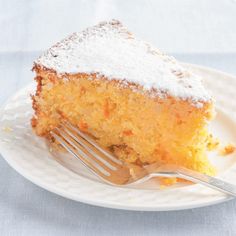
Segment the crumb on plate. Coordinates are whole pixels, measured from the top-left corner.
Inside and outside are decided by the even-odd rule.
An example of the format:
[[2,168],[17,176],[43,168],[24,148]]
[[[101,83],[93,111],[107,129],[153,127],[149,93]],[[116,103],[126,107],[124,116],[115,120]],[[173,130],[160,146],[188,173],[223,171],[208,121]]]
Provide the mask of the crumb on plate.
[[222,150],[220,152],[221,155],[227,155],[233,153],[236,149],[235,145],[231,144],[227,144],[229,145],[224,146]]
[[2,130],[8,133],[12,132],[13,130],[11,127],[7,126],[6,126],[2,128]]
[[159,187],[160,190],[166,189],[168,187],[165,185],[161,184]]
[[208,137],[207,148],[209,151],[214,150],[218,147],[220,143],[218,138],[213,137],[213,136],[211,133]]
[[177,178],[175,177],[170,178],[166,177],[161,177],[159,181],[160,181],[160,188],[164,189],[163,188],[163,186],[169,186],[174,184],[177,183]]

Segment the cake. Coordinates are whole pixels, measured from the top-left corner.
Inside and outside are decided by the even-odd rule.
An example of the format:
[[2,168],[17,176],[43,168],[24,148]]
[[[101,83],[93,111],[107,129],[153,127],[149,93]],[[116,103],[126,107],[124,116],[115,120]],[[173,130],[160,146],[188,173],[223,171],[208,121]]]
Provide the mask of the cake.
[[32,96],[35,113],[31,123],[36,134],[50,139],[50,131],[60,124],[62,119],[67,120],[84,132],[90,135],[103,147],[109,149],[118,158],[125,162],[140,165],[147,165],[155,162],[177,164],[212,176],[216,172],[207,157],[207,148],[210,135],[207,128],[209,122],[214,116],[214,106],[212,98],[201,82],[201,78],[190,71],[172,57],[168,56],[149,44],[133,36],[119,21],[111,20],[86,29],[82,32],[73,34],[53,46],[49,49],[34,62],[33,70],[36,74],[37,87],[36,94]]

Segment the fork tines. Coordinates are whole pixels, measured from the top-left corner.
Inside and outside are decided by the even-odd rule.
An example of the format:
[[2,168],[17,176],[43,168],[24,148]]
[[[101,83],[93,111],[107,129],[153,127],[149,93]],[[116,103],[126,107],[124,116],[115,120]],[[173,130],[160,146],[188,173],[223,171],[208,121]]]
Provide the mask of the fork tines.
[[70,153],[75,157],[81,161],[87,167],[96,174],[102,176],[103,178],[107,177],[111,175],[113,171],[115,171],[122,166],[122,162],[116,158],[108,151],[101,147],[91,138],[86,134],[82,132],[77,128],[68,122],[64,122],[61,126],[54,129],[51,134],[55,139],[58,142]]

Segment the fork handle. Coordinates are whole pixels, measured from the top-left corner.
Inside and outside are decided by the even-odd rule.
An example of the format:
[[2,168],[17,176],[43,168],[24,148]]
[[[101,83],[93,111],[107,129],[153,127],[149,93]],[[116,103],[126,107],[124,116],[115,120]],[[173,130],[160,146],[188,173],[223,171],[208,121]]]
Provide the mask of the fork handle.
[[[236,185],[232,184],[229,183],[217,178],[204,174],[182,167],[178,167],[174,172],[176,173],[176,177],[178,177],[191,181],[195,183],[199,183],[211,188],[230,195],[236,197]],[[171,172],[167,171],[162,171],[160,172],[152,173],[153,175],[158,176],[158,175],[170,177],[174,175],[172,174],[171,176]],[[173,169],[172,172],[173,174]]]
[[236,197],[236,185],[232,184],[229,183],[217,178],[191,170],[186,168],[179,168],[179,169],[177,172],[179,176],[183,178],[191,181],[196,183],[200,183],[209,187],[217,190],[230,195]]

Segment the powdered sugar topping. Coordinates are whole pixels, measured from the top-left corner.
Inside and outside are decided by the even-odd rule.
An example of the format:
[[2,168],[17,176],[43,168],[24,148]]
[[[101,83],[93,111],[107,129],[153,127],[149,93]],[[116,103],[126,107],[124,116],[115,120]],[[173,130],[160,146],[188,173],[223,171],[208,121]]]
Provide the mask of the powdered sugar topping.
[[73,73],[96,73],[104,76],[109,79],[116,79],[137,84],[142,86],[144,90],[156,90],[162,93],[171,95],[186,100],[191,100],[194,105],[201,107],[202,103],[211,100],[210,96],[203,86],[199,77],[191,73],[181,65],[174,59],[162,53],[157,49],[145,42],[135,38],[122,26],[120,22],[114,20],[109,22],[105,22],[90,28],[80,33],[75,33],[52,47],[41,56],[35,63],[46,68],[55,70],[58,74]]

